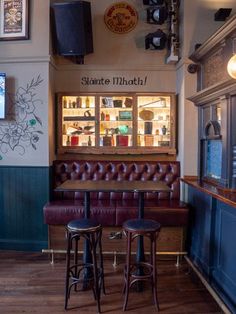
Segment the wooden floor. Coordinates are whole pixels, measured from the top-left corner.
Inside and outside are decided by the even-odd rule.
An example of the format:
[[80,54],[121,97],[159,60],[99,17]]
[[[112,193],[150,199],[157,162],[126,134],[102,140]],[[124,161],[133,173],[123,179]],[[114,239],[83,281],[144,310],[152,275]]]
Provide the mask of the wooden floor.
[[[91,291],[85,291],[78,293],[73,292],[69,303],[70,309],[64,312],[64,289],[65,267],[65,260],[58,258],[52,266],[49,262],[48,256],[44,254],[36,253],[8,252],[0,251],[0,314],[29,313],[51,314],[70,313],[96,313],[96,305]],[[158,293],[160,308],[160,313],[167,314],[176,313],[180,314],[195,313],[207,314],[208,313],[223,313],[193,272],[189,272],[189,268],[185,262],[178,268],[176,268],[174,261],[162,260],[158,261]],[[107,294],[101,298],[102,313],[122,313],[123,296],[121,291],[123,286],[123,265],[122,260],[116,269],[113,268],[111,259],[105,257],[105,281]],[[151,290],[147,289],[143,293],[134,292],[130,293],[127,313],[142,313],[149,314],[157,312],[152,304]]]

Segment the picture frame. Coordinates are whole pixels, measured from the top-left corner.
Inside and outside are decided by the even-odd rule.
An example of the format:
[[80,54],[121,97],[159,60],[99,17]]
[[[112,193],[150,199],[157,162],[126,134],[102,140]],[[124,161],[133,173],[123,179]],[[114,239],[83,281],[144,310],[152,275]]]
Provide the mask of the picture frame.
[[128,121],[132,120],[132,111],[119,111],[119,120],[130,120]]
[[24,40],[29,39],[29,0],[0,0],[0,41],[15,40]]

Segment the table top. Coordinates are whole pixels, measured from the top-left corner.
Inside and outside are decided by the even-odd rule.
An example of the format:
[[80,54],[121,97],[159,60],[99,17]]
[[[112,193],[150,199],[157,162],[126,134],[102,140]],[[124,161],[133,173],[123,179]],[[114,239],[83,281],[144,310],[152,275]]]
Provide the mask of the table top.
[[108,180],[110,181],[100,180],[96,181],[90,180],[80,181],[82,180],[67,180],[55,189],[55,191],[68,191],[101,192],[171,192],[171,188],[167,186],[165,182],[159,181],[128,181],[122,180],[124,181]]

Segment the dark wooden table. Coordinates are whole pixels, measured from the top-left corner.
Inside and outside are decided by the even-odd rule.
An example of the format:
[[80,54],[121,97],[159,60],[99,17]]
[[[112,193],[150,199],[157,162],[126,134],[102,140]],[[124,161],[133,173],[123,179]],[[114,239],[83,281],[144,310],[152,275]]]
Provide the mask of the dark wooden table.
[[[138,192],[138,218],[144,218],[145,206],[144,196],[146,192],[156,193],[163,192],[171,193],[171,189],[162,181],[124,181],[126,180],[118,181],[112,180],[108,181],[102,180],[95,181],[91,180],[82,181],[78,180],[67,180],[55,189],[55,191],[68,192],[84,192],[84,218],[90,218],[90,192]],[[144,253],[143,237],[141,235],[138,239],[138,243],[137,254],[136,258],[138,263],[145,260]],[[88,244],[89,243],[85,243],[84,256],[84,261],[87,262],[90,260],[90,256]]]
[[124,181],[126,180],[118,181],[113,180],[107,181],[100,180],[96,181],[88,180],[84,181],[76,180],[67,180],[55,189],[55,191],[69,192],[85,192],[84,197],[84,218],[89,218],[90,214],[90,192],[138,192],[139,198],[139,218],[144,218],[144,194],[147,192],[157,193],[160,192],[165,192],[169,193],[171,190],[164,182],[160,181]]

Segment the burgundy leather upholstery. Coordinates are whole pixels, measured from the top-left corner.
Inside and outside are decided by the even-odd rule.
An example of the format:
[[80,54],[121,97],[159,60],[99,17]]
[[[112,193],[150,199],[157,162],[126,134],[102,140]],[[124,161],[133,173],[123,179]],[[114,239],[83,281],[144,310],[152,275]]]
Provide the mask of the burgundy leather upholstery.
[[[179,201],[180,195],[180,162],[158,161],[108,161],[60,160],[56,160],[53,164],[53,189],[62,183],[67,180],[125,180],[129,181],[136,180],[141,180],[164,181],[173,191],[169,193],[146,193],[145,198],[145,218],[155,219],[165,226],[178,226],[187,225],[188,219],[188,209],[184,203]],[[138,199],[137,193],[117,193],[113,192],[109,193],[97,192],[99,193],[91,193],[91,218],[94,218],[104,226],[122,225],[125,220],[137,217]],[[66,193],[58,192],[53,192],[53,201],[44,206],[44,219],[47,224],[61,225],[67,224],[70,220],[83,217],[83,202],[84,194],[79,192],[70,192]]]
[[[44,207],[44,219],[45,223],[53,225],[64,225],[68,224],[72,220],[79,219],[84,217],[84,206],[82,200],[77,200],[73,201],[67,200],[64,201],[60,200],[58,201],[54,201],[47,203]],[[116,224],[116,220],[115,203],[108,200],[96,201],[91,201],[91,208],[90,212],[91,212],[90,218],[93,219],[104,226],[110,226]]]
[[[188,209],[185,203],[178,200],[162,200],[155,203],[151,201],[145,201],[145,208],[144,212],[147,219],[152,219],[157,221],[163,226],[183,226],[187,225],[188,221]],[[127,202],[122,202],[122,204],[117,204],[116,211],[116,225],[122,225],[124,221],[131,219],[138,218],[138,206]]]

